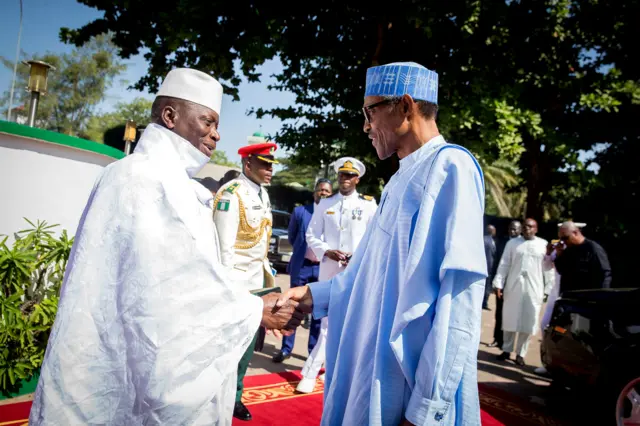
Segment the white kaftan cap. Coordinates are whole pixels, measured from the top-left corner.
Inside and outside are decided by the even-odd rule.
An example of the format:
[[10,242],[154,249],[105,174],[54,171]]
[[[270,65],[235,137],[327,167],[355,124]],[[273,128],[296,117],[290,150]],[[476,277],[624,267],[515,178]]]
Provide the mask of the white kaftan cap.
[[[574,225],[579,228],[587,227],[585,226],[588,224],[579,222],[574,222]],[[558,223],[558,227],[560,227],[564,224],[569,222],[560,222],[562,223]]]
[[438,102],[438,74],[415,62],[397,62],[380,66],[372,67],[367,70],[365,92],[365,96],[402,96],[408,93],[414,100],[421,100],[437,104]]
[[336,173],[344,172],[343,173],[355,174],[361,177],[365,174],[366,168],[364,164],[360,161],[352,157],[343,157],[334,162],[334,169]]
[[189,101],[206,107],[214,111],[220,115],[223,89],[221,85],[216,79],[209,75],[198,70],[186,68],[177,68],[170,71],[165,78],[156,96],[165,96]]

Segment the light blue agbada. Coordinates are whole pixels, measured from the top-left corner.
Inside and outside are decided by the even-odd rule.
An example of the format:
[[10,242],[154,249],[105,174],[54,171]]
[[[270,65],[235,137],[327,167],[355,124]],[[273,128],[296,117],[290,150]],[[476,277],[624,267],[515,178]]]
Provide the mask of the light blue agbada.
[[477,383],[477,351],[480,335],[481,307],[487,270],[483,242],[484,190],[482,172],[472,155],[462,148],[445,142],[439,135],[401,161],[399,171],[393,176],[384,190],[378,210],[346,270],[329,281],[310,284],[314,302],[314,317],[329,316],[323,425],[399,425],[404,416],[415,425],[481,425]]

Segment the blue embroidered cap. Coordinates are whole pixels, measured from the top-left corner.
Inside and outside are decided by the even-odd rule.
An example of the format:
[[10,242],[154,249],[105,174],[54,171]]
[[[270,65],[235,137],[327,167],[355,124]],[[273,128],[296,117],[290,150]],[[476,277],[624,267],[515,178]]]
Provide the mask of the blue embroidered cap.
[[414,62],[397,62],[380,66],[372,67],[367,70],[365,96],[401,96],[408,93],[414,100],[423,100],[437,104],[438,90],[438,74]]

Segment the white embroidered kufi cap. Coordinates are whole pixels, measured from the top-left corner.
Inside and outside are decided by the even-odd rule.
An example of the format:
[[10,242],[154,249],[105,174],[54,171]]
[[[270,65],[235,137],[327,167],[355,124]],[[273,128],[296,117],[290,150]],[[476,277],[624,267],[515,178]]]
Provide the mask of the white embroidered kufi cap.
[[203,72],[194,69],[184,68],[177,68],[170,71],[165,78],[156,96],[164,96],[186,100],[206,107],[214,111],[220,115],[223,89],[220,83],[213,77]]

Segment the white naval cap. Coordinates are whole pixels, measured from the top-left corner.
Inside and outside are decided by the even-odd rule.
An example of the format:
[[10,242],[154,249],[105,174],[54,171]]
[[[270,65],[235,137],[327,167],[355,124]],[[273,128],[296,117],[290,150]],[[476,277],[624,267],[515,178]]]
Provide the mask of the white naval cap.
[[343,157],[334,162],[334,170],[338,173],[342,172],[352,174],[356,174],[360,177],[365,176],[366,168],[362,162],[352,157]]
[[203,72],[194,69],[184,68],[177,68],[170,71],[165,78],[156,96],[165,96],[189,101],[206,107],[214,111],[220,115],[223,89],[220,83],[213,77]]

